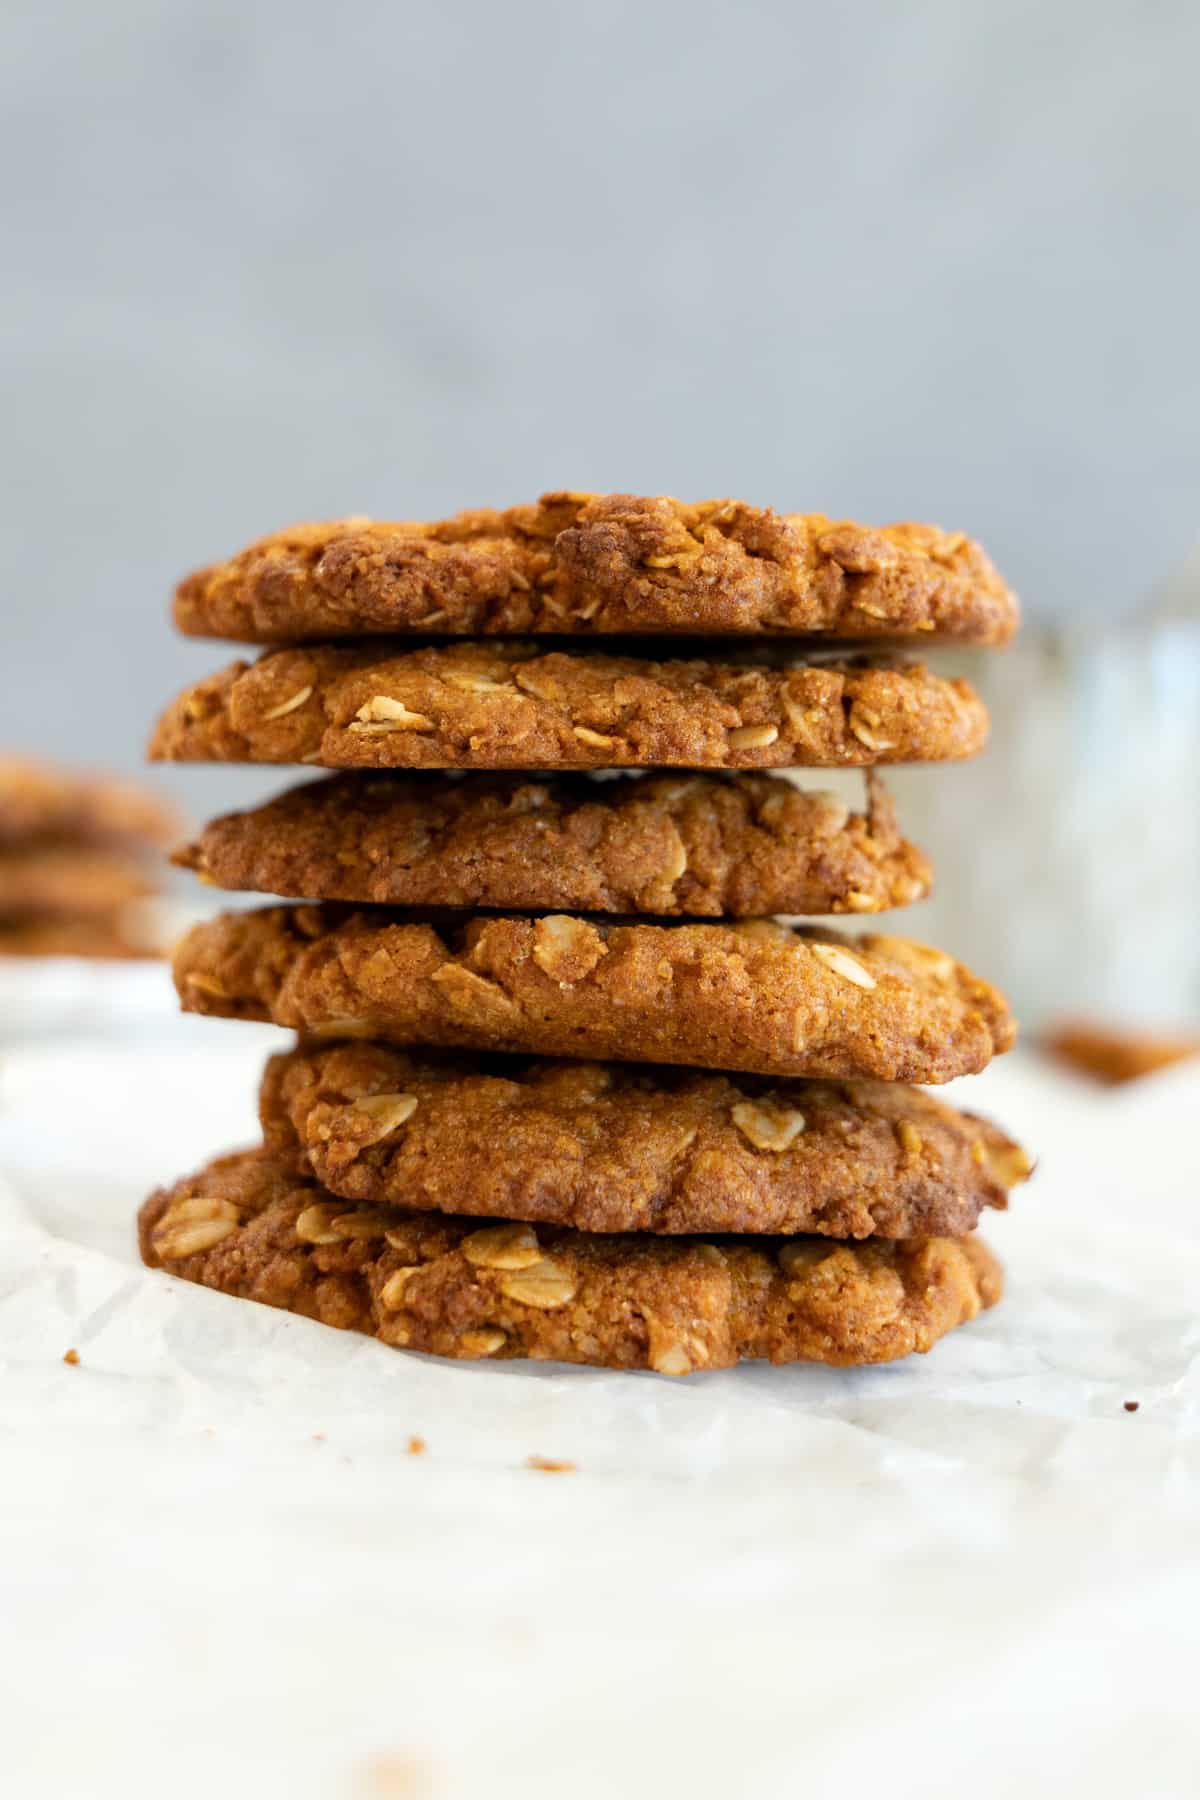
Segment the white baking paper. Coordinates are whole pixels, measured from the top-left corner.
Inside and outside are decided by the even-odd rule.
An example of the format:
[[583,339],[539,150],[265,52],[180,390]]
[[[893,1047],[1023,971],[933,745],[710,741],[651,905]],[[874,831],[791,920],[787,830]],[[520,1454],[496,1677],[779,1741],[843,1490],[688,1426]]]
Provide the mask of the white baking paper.
[[[10,1042],[0,1056],[0,1594],[0,1790],[19,1799],[158,1795],[303,1800],[764,1796],[1195,1797],[1200,1638],[1200,1071],[1182,1068],[1120,1093],[1101,1093],[1020,1052],[956,1091],[959,1101],[990,1111],[1042,1156],[1037,1178],[985,1231],[1009,1268],[1006,1301],[922,1358],[871,1372],[749,1367],[685,1382],[552,1367],[439,1364],[173,1281],[138,1264],[131,1220],[146,1191],[251,1136],[257,1068],[279,1033],[174,1016],[167,985],[140,973],[114,1028]],[[531,1454],[574,1461],[574,1473],[531,1472]]]

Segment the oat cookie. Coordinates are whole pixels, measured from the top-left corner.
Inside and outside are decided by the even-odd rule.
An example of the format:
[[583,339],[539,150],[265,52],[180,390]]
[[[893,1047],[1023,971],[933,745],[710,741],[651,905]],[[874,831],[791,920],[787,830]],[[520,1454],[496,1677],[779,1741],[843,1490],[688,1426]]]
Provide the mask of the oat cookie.
[[0,920],[0,957],[65,957],[92,960],[136,960],[152,958],[162,953],[144,935],[134,930],[120,917],[95,917],[42,920]]
[[848,1244],[819,1238],[682,1238],[578,1232],[553,1226],[487,1222],[378,1207],[348,1207],[264,1150],[226,1157],[148,1200],[139,1217],[143,1260],[202,1285],[376,1337],[387,1344],[459,1359],[527,1357],[682,1375],[750,1359],[818,1362],[842,1366],[888,1361],[921,1350],[1001,1297],[1000,1265],[976,1237]]
[[437,523],[378,523],[363,519],[300,525],[265,537],[230,559],[190,575],[177,590],[174,618],[185,633],[264,643],[401,632],[447,635],[693,633],[831,634],[852,639],[911,636],[934,642],[1004,644],[1016,629],[1018,603],[980,547],[965,536],[914,523],[873,528],[812,514],[782,514],[727,499],[688,504],[666,497],[554,493],[532,505],[467,512]]
[[901,1083],[770,1081],[665,1068],[408,1052],[360,1042],[281,1053],[268,1064],[259,1101],[266,1144],[345,1201],[567,1225],[586,1231],[813,1233],[841,1238],[960,1235],[974,1228],[984,1206],[1005,1207],[1009,1189],[1030,1173],[1025,1153],[993,1125]]
[[154,846],[165,846],[179,835],[180,823],[176,812],[164,799],[115,778],[89,776],[25,757],[0,756],[0,845],[15,845],[39,839],[142,842]]
[[536,642],[476,641],[415,648],[383,639],[358,646],[319,645],[266,652],[254,664],[236,663],[185,691],[166,709],[151,739],[154,760],[313,764],[331,768],[572,770],[611,767],[761,768],[858,766],[969,757],[983,748],[987,733],[987,711],[967,682],[937,676],[919,664],[797,661],[766,646],[751,660],[694,658],[664,661],[597,650],[547,651]]
[[112,914],[123,905],[146,896],[153,890],[143,863],[118,851],[77,843],[70,844],[38,843],[21,850],[0,848],[0,919],[87,917]]
[[295,898],[408,906],[581,911],[692,916],[873,913],[925,897],[933,874],[924,856],[899,836],[893,806],[878,776],[868,773],[868,810],[852,814],[838,797],[767,776],[557,777],[536,781],[522,775],[352,774],[307,783],[256,809],[217,819],[175,861],[216,886]]
[[734,925],[605,921],[555,913],[538,918],[482,917],[439,927],[379,913],[318,906],[273,908],[224,915],[193,928],[175,952],[175,978],[185,1011],[277,1022],[311,1036],[347,1037],[605,1060],[649,1061],[790,1075],[940,1082],[979,1069],[1014,1041],[1015,1027],[1003,996],[945,953],[887,935],[847,937],[824,928],[805,930],[758,919]]

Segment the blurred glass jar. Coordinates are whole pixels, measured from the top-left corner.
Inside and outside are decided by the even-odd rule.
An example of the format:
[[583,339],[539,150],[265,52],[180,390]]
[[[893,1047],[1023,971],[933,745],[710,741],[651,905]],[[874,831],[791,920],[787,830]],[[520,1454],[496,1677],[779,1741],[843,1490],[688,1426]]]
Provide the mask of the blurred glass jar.
[[974,763],[889,771],[902,829],[932,856],[936,878],[932,900],[887,920],[890,927],[943,946],[1004,989],[1026,1028],[1078,1012],[1148,1025],[1195,1025],[1200,1019],[1200,614],[1184,605],[1138,623],[1095,632],[1036,633],[1029,625],[1010,651],[955,660],[983,695],[993,716],[990,748]]

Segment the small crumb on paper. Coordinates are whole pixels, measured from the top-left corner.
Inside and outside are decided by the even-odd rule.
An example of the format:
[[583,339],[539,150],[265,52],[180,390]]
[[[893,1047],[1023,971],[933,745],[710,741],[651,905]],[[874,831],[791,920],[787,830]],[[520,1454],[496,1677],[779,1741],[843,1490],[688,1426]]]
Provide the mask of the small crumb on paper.
[[1133,1400],[1127,1400],[1124,1404],[1124,1410],[1128,1413],[1135,1413],[1139,1410],[1140,1402]]
[[534,1454],[527,1458],[527,1467],[532,1470],[551,1473],[567,1473],[576,1472],[577,1466],[573,1460],[550,1458]]
[[79,1366],[81,1359],[78,1350],[72,1347],[65,1352],[62,1359],[65,1364],[72,1366]]
[[407,1449],[409,1455],[414,1456],[424,1454],[428,1447],[425,1439],[418,1435],[413,1435],[408,1438]]
[[385,1753],[372,1759],[363,1772],[363,1779],[358,1791],[375,1800],[418,1800],[432,1792],[432,1778],[429,1766],[417,1758],[400,1753]]

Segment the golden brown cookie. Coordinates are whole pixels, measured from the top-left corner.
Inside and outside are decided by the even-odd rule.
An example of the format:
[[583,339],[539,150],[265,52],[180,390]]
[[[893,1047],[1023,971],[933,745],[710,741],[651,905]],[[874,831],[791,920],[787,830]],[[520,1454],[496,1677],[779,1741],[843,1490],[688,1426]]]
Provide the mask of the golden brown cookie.
[[425,907],[582,911],[691,916],[872,913],[920,899],[930,891],[932,873],[926,858],[898,835],[892,803],[877,775],[868,774],[868,810],[854,815],[834,794],[802,789],[770,776],[556,777],[535,781],[521,775],[351,774],[308,783],[259,808],[217,819],[175,861],[216,886],[295,898]]
[[115,913],[124,904],[147,896],[153,889],[143,863],[126,854],[77,842],[73,844],[33,843],[28,849],[0,849],[0,919],[91,917]]
[[484,769],[586,769],[608,767],[762,768],[851,766],[964,758],[979,752],[987,738],[987,711],[967,682],[938,677],[920,665],[796,662],[764,646],[753,660],[680,659],[665,662],[593,650],[545,651],[535,642],[477,641],[416,648],[382,640],[358,646],[318,645],[267,652],[252,665],[238,662],[187,690],[168,707],[152,737],[153,760],[318,764],[329,768]]
[[983,1206],[1006,1207],[1008,1190],[1031,1171],[1026,1153],[993,1125],[899,1082],[768,1081],[666,1068],[409,1053],[370,1043],[300,1049],[270,1060],[259,1102],[266,1144],[345,1201],[565,1225],[588,1231],[811,1233],[843,1238],[961,1235],[975,1227]]
[[93,960],[135,960],[152,958],[162,954],[144,933],[135,931],[121,916],[84,919],[33,920],[0,920],[0,957],[63,957]]
[[854,639],[921,635],[926,642],[1004,644],[1017,626],[1018,603],[980,547],[966,536],[915,523],[872,528],[813,514],[780,514],[727,499],[688,505],[667,497],[557,493],[507,511],[477,510],[431,524],[374,522],[362,519],[301,525],[264,537],[231,559],[190,575],[176,591],[175,620],[183,632],[257,644],[366,634],[831,634]]
[[1069,1020],[1052,1027],[1042,1039],[1045,1048],[1060,1060],[1109,1085],[1119,1085],[1200,1055],[1200,1038],[1157,1032],[1149,1032],[1088,1020]]
[[14,845],[40,839],[98,841],[113,840],[164,846],[179,836],[180,819],[167,801],[132,784],[110,778],[81,773],[25,757],[5,756],[0,757],[0,845]]
[[842,1243],[820,1238],[682,1238],[578,1232],[558,1227],[492,1223],[377,1207],[348,1208],[264,1150],[226,1157],[149,1199],[138,1217],[141,1254],[148,1264],[220,1291],[376,1337],[386,1344],[461,1359],[526,1357],[681,1375],[752,1359],[817,1362],[841,1366],[883,1362],[921,1350],[1001,1297],[1001,1268],[976,1237]]
[[849,938],[826,929],[802,930],[759,919],[735,925],[618,923],[555,914],[536,918],[484,917],[439,927],[386,914],[317,906],[281,907],[223,915],[193,928],[175,952],[175,978],[185,1011],[271,1021],[307,1034],[603,1060],[649,1061],[790,1075],[940,1082],[977,1070],[1012,1044],[1016,1030],[1002,995],[943,952],[884,935]]

